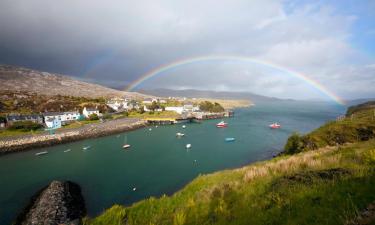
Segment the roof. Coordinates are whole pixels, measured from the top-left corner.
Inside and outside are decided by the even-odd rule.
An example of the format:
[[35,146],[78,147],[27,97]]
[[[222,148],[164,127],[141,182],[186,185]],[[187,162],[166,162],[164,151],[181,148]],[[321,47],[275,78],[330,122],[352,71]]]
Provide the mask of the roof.
[[94,108],[86,108],[86,111],[98,111],[98,109]]
[[33,114],[29,115],[7,115],[6,117],[8,121],[14,121],[31,120],[37,120],[42,119],[42,116],[37,114]]
[[63,115],[63,112],[47,112],[42,114],[44,115],[42,116],[54,116]]

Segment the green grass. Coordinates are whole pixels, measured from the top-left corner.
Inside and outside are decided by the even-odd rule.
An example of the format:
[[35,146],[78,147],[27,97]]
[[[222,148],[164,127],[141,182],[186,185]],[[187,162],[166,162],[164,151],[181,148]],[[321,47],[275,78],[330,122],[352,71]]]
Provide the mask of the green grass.
[[142,113],[136,112],[130,112],[128,116],[130,118],[138,118],[142,119],[149,118],[177,118],[181,116],[177,113],[172,111],[163,111],[161,112],[152,112],[154,113],[147,112],[140,114]]
[[40,129],[41,130],[31,131],[14,130],[0,130],[0,137],[9,137],[13,136],[28,135],[39,134],[44,132],[44,130]]
[[222,171],[217,173],[199,176],[183,189],[170,197],[151,198],[138,202],[129,207],[116,205],[105,211],[99,216],[95,218],[86,218],[83,223],[87,225],[112,224],[213,224],[344,224],[354,219],[360,211],[375,199],[373,188],[375,184],[375,140],[348,145],[339,148],[331,147],[289,156],[282,156],[265,162],[261,162],[238,169]]

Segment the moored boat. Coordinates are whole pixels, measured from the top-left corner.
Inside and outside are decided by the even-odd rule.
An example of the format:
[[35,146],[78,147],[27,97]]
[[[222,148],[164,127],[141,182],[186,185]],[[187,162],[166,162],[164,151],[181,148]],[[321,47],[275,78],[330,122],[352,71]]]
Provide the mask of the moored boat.
[[72,151],[70,150],[72,149],[68,149],[64,150],[64,153]]
[[186,135],[184,134],[179,132],[177,133],[176,134],[177,137],[182,137]]
[[186,147],[188,149],[190,149],[192,145],[191,144],[187,144]]
[[91,148],[91,146],[85,146],[81,149],[86,150],[87,150]]
[[39,156],[43,155],[48,154],[48,151],[41,151],[43,152],[39,152],[34,155]]
[[131,147],[131,145],[127,144],[126,144],[122,146],[124,147],[122,148],[126,149]]
[[235,140],[235,138],[231,137],[227,138],[225,138],[225,141],[228,142],[234,142]]
[[269,127],[273,129],[276,129],[281,128],[281,125],[277,123],[272,123],[274,124],[270,124]]
[[220,128],[224,128],[227,127],[227,123],[226,123],[223,121],[219,122],[221,123],[216,124],[216,127]]

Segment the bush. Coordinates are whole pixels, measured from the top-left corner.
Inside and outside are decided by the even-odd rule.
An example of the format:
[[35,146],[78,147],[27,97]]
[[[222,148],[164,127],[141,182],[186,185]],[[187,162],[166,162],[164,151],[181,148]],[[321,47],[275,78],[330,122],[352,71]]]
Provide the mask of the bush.
[[302,151],[303,147],[302,139],[300,135],[297,133],[293,133],[288,139],[286,144],[284,148],[285,153],[288,154],[294,154]]
[[95,120],[99,120],[99,119],[98,115],[94,113],[94,114],[89,115],[89,118],[88,119],[92,121]]
[[28,131],[35,130],[39,129],[43,127],[43,125],[36,123],[35,123],[31,121],[18,121],[20,122],[15,122],[7,129],[11,130],[15,130]]
[[108,114],[104,114],[102,118],[105,119],[112,119],[113,118],[112,115]]
[[199,104],[199,106],[202,111],[215,112],[223,112],[224,110],[224,108],[218,103],[217,102],[213,103],[212,103],[208,101],[204,101]]

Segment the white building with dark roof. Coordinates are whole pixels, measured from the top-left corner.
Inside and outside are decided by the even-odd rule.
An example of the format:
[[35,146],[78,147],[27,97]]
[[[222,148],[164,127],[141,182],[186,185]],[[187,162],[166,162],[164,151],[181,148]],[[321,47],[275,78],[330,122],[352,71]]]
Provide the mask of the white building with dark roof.
[[87,118],[89,118],[90,115],[95,114],[99,116],[100,116],[99,110],[96,108],[90,108],[84,107],[82,114]]

